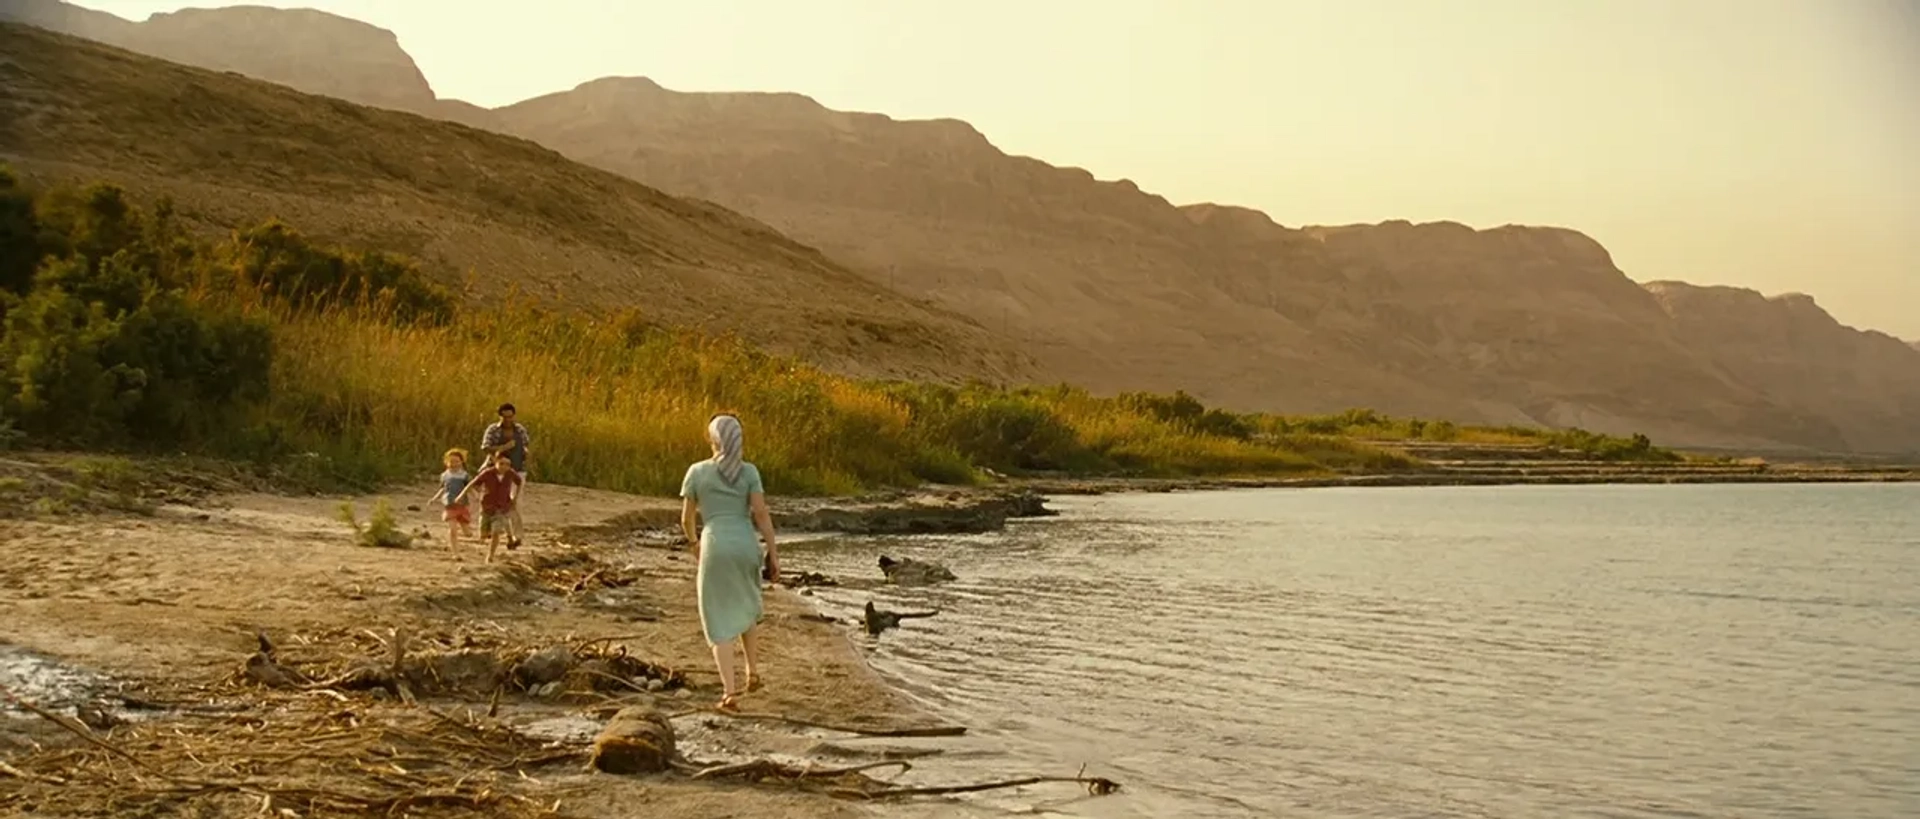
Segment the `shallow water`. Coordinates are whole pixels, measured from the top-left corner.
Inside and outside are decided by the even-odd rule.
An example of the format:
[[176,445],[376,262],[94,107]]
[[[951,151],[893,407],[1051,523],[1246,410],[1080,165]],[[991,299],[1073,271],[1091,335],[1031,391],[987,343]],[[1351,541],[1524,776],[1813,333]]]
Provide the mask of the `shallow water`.
[[[1123,794],[1091,800],[1062,784],[979,798],[975,808],[1083,816],[1920,817],[1920,485],[1760,486],[1433,488],[1193,493],[1061,500],[1062,518],[1021,522],[1000,534],[966,538],[853,540],[789,546],[787,567],[877,578],[877,554],[941,559],[961,577],[941,587],[871,591],[882,608],[943,610],[868,643],[875,666],[934,710],[976,733],[908,775],[915,782],[941,784],[1031,773],[1105,775],[1125,783]],[[821,604],[850,614],[870,592],[822,588]]]
[[[90,670],[70,665],[0,641],[0,689],[51,710],[73,715],[78,705],[104,701],[120,687],[110,678]],[[0,718],[35,720],[40,718],[0,697]]]

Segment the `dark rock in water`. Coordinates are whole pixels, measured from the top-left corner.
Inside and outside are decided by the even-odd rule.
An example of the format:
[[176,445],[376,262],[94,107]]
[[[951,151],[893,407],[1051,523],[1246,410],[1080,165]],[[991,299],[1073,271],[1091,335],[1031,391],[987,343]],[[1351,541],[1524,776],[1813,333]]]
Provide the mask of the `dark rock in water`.
[[1003,497],[1010,506],[1009,517],[1019,518],[1034,517],[1050,517],[1059,515],[1057,510],[1050,509],[1045,506],[1045,497],[1031,490],[1023,489]]
[[864,606],[864,627],[870,635],[877,636],[887,629],[899,627],[901,621],[907,619],[929,617],[936,615],[938,611],[922,612],[895,612],[877,609],[869,600]]
[[594,742],[590,763],[595,769],[616,774],[655,773],[666,770],[675,755],[675,732],[670,722],[658,711],[648,706],[629,706],[616,713]]
[[911,558],[896,560],[883,554],[878,560],[879,567],[889,582],[898,585],[925,585],[957,579],[955,575],[944,566],[937,563],[916,560]]
[[82,703],[76,707],[76,717],[85,725],[96,730],[105,731],[124,722],[108,709],[97,703]]

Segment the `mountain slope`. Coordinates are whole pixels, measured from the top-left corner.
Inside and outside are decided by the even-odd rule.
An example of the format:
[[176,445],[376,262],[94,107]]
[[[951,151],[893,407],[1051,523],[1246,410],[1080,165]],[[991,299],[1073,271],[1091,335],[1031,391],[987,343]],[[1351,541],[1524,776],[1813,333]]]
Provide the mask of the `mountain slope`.
[[359,21],[315,10],[242,6],[157,13],[141,23],[53,0],[8,0],[0,5],[0,21],[19,22],[113,45],[179,63],[242,74],[306,91],[384,108],[432,113],[439,105],[425,78],[393,33]]
[[[898,121],[880,115],[832,111],[797,93],[684,94],[639,78],[609,78],[493,111],[432,96],[390,33],[346,21],[317,26],[341,51],[383,56],[354,63],[407,97],[383,98],[352,84],[333,82],[327,62],[288,70],[266,48],[214,54],[235,31],[290,38],[289,27],[247,22],[262,11],[205,11],[200,51],[170,52],[179,58],[526,137],[575,158],[677,194],[703,197],[751,215],[845,263],[881,289],[912,295],[969,318],[1037,357],[1039,378],[1075,381],[1099,389],[1186,389],[1209,400],[1243,408],[1318,411],[1357,406],[1475,421],[1578,425],[1696,445],[1920,451],[1920,435],[1889,418],[1920,416],[1920,405],[1902,385],[1920,371],[1920,353],[1835,324],[1819,343],[1740,341],[1737,303],[1716,299],[1676,301],[1671,288],[1641,288],[1625,276],[1596,241],[1569,230],[1510,226],[1480,231],[1449,223],[1284,228],[1253,209],[1206,204],[1177,207],[1126,182],[1101,182],[1084,171],[1004,154],[968,125],[954,120]],[[1832,399],[1809,399],[1777,364],[1788,372],[1821,373]],[[114,25],[85,14],[41,13],[61,25],[102,31]],[[1783,320],[1766,332],[1789,334]]]
[[881,374],[999,377],[1020,372],[1020,357],[980,327],[942,310],[903,299],[757,222],[710,204],[679,199],[621,177],[583,166],[526,141],[409,114],[367,108],[237,76],[192,68],[28,27],[0,23],[0,155],[34,178],[76,180],[105,177],[143,193],[171,195],[183,216],[214,229],[279,216],[331,240],[416,254],[451,284],[471,270],[477,298],[499,298],[513,286],[548,301],[598,307],[636,307],[657,320],[737,332],[779,350],[802,353],[846,371]]
[[1234,406],[1325,411],[1354,405],[1479,421],[1577,425],[1705,445],[1849,446],[1835,420],[1775,399],[1704,349],[1684,338],[1656,299],[1620,272],[1600,245],[1573,231],[1512,226],[1482,231],[1445,223],[1287,229],[1250,210],[1210,205],[1179,208],[1126,182],[1102,182],[1083,171],[1005,155],[963,122],[898,122],[884,116],[833,111],[793,94],[682,94],[639,78],[611,78],[496,110],[501,126],[580,159],[674,191],[713,199],[748,212],[903,291],[919,293],[1030,340],[1046,372],[1104,389],[1185,389]]
[[1910,451],[1920,436],[1920,370],[1915,348],[1893,337],[1873,332],[1862,333],[1839,324],[1809,297],[1795,293],[1768,298],[1752,290],[1728,287],[1702,287],[1679,282],[1654,282],[1646,285],[1677,325],[1685,343],[1709,352],[1742,382],[1754,385],[1776,402],[1810,416],[1832,419],[1843,442],[1839,448],[1862,451]]

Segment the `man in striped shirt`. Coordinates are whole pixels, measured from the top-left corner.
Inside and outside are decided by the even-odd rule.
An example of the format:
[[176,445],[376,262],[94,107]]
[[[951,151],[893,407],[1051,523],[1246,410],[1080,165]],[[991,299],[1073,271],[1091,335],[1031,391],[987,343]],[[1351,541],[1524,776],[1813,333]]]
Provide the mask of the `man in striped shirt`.
[[526,427],[516,421],[516,409],[512,403],[504,403],[496,410],[499,420],[489,425],[484,431],[481,449],[490,455],[504,454],[521,480],[518,496],[509,515],[509,528],[508,549],[516,549],[523,539],[523,527],[519,501],[524,499],[526,482],[530,480],[529,472],[531,436]]

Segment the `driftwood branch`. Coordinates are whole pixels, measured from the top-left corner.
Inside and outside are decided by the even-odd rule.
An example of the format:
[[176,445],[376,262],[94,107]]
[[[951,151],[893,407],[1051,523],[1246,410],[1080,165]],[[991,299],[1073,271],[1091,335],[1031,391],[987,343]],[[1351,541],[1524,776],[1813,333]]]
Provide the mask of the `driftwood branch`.
[[700,714],[721,716],[732,719],[778,722],[797,726],[879,738],[951,737],[964,735],[967,730],[964,726],[937,726],[893,729],[873,728],[825,723],[768,713],[740,712],[731,712],[714,709],[695,709],[668,715],[669,720]]
[[8,688],[0,685],[0,698],[57,725],[92,745],[127,760],[136,766],[162,778],[181,784],[209,790],[226,790],[258,796],[271,796],[267,792],[243,783],[226,782],[176,776],[160,770],[146,761],[119,747],[96,736],[83,725],[72,719],[46,710],[17,696]]
[[887,629],[898,628],[902,620],[937,616],[938,610],[922,612],[896,612],[878,609],[869,600],[865,605],[863,613],[863,625],[869,634],[877,636]]
[[795,767],[763,759],[755,759],[742,762],[705,765],[689,763],[690,767],[697,768],[690,777],[697,780],[737,776],[744,776],[750,779],[773,777],[789,779],[830,778],[887,767],[897,767],[903,773],[912,769],[911,764],[903,760],[890,760],[837,768]]
[[66,780],[50,775],[44,775],[23,771],[0,759],[0,774],[24,780],[39,781],[55,785],[66,785]]
[[834,794],[865,799],[900,798],[926,796],[950,795],[1019,787],[1037,784],[1064,782],[1076,783],[1085,787],[1089,794],[1097,796],[1110,794],[1120,789],[1120,783],[1102,777],[1064,776],[1035,776],[991,782],[949,786],[892,788],[871,792],[852,790],[835,790]]
[[117,756],[121,757],[143,768],[151,768],[144,761],[130,753],[96,736],[84,726],[72,719],[46,710],[14,694],[10,689],[0,686],[0,694],[7,702],[30,712],[56,725],[90,743]]

